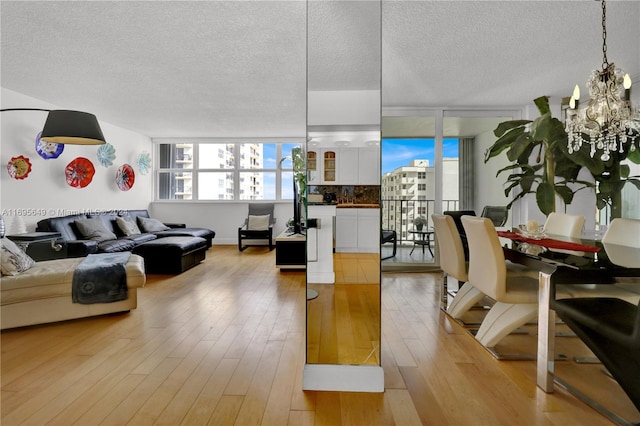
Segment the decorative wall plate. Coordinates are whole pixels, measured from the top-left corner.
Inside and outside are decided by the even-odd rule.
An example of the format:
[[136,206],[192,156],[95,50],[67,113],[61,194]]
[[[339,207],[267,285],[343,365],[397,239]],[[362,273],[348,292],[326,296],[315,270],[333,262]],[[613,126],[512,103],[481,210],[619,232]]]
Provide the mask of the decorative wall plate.
[[53,159],[58,158],[64,149],[64,144],[55,143],[51,142],[46,142],[41,140],[41,132],[39,132],[36,138],[35,145],[36,152],[44,159]]
[[28,176],[32,169],[32,166],[28,158],[21,155],[17,157],[12,157],[8,163],[7,170],[10,176],[15,179],[20,180],[24,179]]
[[67,165],[65,169],[66,181],[70,186],[78,188],[83,188],[90,184],[95,173],[95,169],[91,161],[83,157],[78,157]]
[[116,177],[116,183],[119,189],[123,191],[128,191],[133,186],[135,179],[135,174],[133,168],[128,164],[124,164],[117,170]]
[[111,166],[116,157],[115,154],[115,148],[110,143],[105,143],[98,148],[97,153],[98,160],[101,165],[105,167]]
[[139,170],[142,175],[145,175],[150,171],[151,167],[151,157],[148,151],[143,151],[139,156],[137,160],[137,166]]

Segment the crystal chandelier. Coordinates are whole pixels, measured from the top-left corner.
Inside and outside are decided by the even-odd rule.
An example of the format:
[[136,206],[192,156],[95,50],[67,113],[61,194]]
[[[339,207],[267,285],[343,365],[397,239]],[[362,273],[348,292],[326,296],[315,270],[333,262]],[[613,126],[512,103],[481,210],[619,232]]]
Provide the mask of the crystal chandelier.
[[602,161],[608,161],[611,157],[611,153],[616,151],[622,154],[635,151],[640,137],[640,112],[637,107],[632,106],[630,98],[631,79],[612,63],[608,63],[607,57],[606,32],[606,1],[602,0],[602,17],[603,57],[602,70],[593,70],[587,85],[590,97],[588,104],[585,108],[579,109],[580,90],[577,84],[570,101],[566,122],[566,130],[568,134],[568,150],[570,154],[579,150],[583,144],[590,144],[590,154],[592,158],[598,153]]

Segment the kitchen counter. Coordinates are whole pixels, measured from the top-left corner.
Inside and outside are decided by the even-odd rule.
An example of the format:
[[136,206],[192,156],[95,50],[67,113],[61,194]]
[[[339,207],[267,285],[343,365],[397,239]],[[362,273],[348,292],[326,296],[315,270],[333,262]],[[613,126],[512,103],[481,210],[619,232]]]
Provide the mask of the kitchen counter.
[[339,204],[336,202],[308,202],[307,205],[310,206],[336,206]]
[[339,208],[362,208],[379,209],[380,205],[379,204],[349,203],[338,203],[336,207]]

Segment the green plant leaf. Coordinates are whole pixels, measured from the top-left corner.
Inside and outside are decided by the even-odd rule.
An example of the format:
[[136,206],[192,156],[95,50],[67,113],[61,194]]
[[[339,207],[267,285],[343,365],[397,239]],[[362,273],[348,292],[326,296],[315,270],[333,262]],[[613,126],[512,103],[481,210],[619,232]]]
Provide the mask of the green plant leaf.
[[499,138],[505,134],[506,132],[515,128],[522,127],[524,131],[524,127],[532,121],[530,120],[510,120],[512,121],[501,122],[494,130],[494,135]]
[[628,153],[626,158],[636,164],[640,164],[640,148],[639,150],[638,148],[633,151]]
[[543,214],[547,215],[555,210],[555,193],[553,185],[547,182],[543,182],[538,185],[536,192],[536,201],[538,206]]
[[556,185],[555,191],[561,198],[566,205],[571,204],[572,201],[574,196],[574,193],[569,187],[565,186],[560,186]]
[[630,167],[626,164],[621,164],[620,167],[620,174],[621,178],[628,178],[630,174]]
[[538,110],[542,116],[543,115],[547,113],[550,113],[549,100],[547,96],[542,96],[535,99],[534,98],[534,102],[538,109]]
[[523,133],[518,136],[511,144],[509,151],[507,153],[507,157],[510,161],[514,161],[519,160],[522,156],[527,150],[531,151],[533,148],[532,141],[529,135]]
[[518,127],[509,131],[503,135],[490,147],[485,152],[485,161],[486,163],[489,159],[498,155],[506,149],[510,148],[510,147],[520,135],[522,135],[525,131],[524,127]]

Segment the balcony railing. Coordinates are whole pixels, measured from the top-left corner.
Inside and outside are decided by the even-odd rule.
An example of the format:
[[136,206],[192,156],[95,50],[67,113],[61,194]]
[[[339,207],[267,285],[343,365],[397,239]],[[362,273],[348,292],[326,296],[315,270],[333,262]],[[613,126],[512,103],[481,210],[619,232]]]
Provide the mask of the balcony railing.
[[[383,198],[381,208],[381,219],[382,229],[387,230],[395,230],[397,234],[398,242],[413,241],[413,236],[407,231],[415,229],[413,222],[414,218],[421,216],[428,220],[428,227],[432,226],[431,216],[435,211],[435,200],[405,200],[397,198]],[[441,211],[454,210],[459,210],[459,200],[443,200]]]

